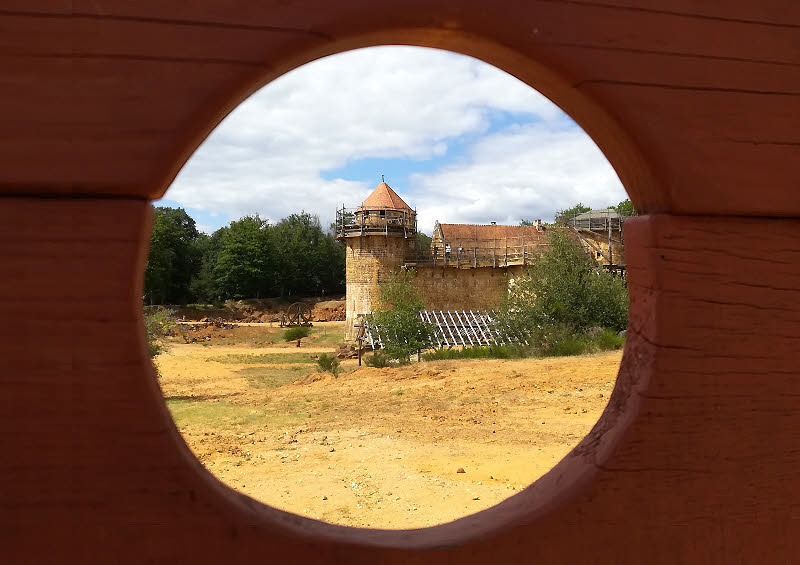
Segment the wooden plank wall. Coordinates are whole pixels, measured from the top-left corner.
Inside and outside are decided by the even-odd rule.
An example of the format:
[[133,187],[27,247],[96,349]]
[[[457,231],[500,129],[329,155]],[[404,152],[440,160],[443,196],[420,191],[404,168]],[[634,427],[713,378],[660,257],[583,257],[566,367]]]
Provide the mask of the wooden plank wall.
[[[481,562],[598,563],[794,563],[800,550],[800,386],[796,359],[800,344],[800,196],[800,3],[789,0],[702,2],[695,0],[539,0],[511,3],[437,0],[234,2],[6,0],[0,8],[0,410],[0,542],[5,563],[213,562],[477,563]],[[488,60],[539,89],[572,115],[605,152],[643,216],[626,223],[626,249],[631,289],[631,330],[616,390],[604,415],[589,436],[549,474],[501,505],[450,524],[418,531],[383,532],[326,525],[265,507],[222,486],[192,457],[169,419],[143,346],[139,301],[149,228],[149,199],[161,196],[187,158],[212,128],[247,95],[277,76],[309,60],[351,48],[392,42],[446,48]]]

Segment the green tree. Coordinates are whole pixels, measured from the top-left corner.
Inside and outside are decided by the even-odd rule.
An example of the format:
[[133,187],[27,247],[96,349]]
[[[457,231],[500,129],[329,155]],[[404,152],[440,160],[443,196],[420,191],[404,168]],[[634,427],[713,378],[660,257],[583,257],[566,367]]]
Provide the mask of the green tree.
[[561,211],[556,214],[556,224],[572,218],[582,213],[589,212],[591,208],[579,202],[579,203],[572,207]]
[[[535,221],[526,219],[522,219],[519,223],[520,226],[534,226],[536,225]],[[541,224],[543,226],[549,226],[547,227],[554,225],[547,222],[542,221]]]
[[190,283],[199,266],[199,257],[195,244],[198,234],[194,220],[181,208],[156,207],[154,211],[154,221],[149,254],[144,279],[144,291],[145,301],[150,304],[185,304],[191,296]]
[[632,203],[629,198],[628,198],[618,204],[617,206],[613,207],[619,214],[620,216],[625,217],[636,216],[637,213]]
[[378,309],[372,315],[371,324],[379,329],[387,356],[405,364],[413,353],[429,348],[432,335],[432,327],[419,318],[419,311],[425,308],[424,302],[414,288],[412,282],[415,274],[413,270],[402,270],[393,275],[388,281],[381,285]]
[[270,266],[274,256],[268,223],[255,214],[232,222],[220,237],[220,248],[213,270],[215,283],[223,297],[238,298],[260,297],[265,290],[270,291],[272,279]]
[[326,257],[321,257],[318,249],[324,236],[317,217],[307,213],[303,212],[299,214],[293,214],[281,220],[274,228],[274,236],[276,249],[277,283],[281,295],[301,295],[312,294],[321,289],[321,279],[317,269],[320,260],[324,261]]
[[415,253],[417,258],[424,260],[433,258],[431,246],[432,238],[424,233],[422,232],[417,232],[415,238]]
[[163,339],[167,336],[173,334],[177,326],[173,311],[159,307],[154,309],[153,308],[145,309],[143,314],[145,322],[145,335],[149,354],[152,359],[164,351],[166,347]]
[[551,230],[548,235],[549,249],[537,258],[535,264],[526,274],[515,279],[506,301],[503,317],[512,330],[529,334],[547,327],[563,327],[574,332],[583,332],[592,327],[607,327],[618,331],[626,328],[628,305],[627,289],[622,279],[596,267],[580,245],[564,230]]
[[307,326],[296,326],[288,329],[283,333],[283,339],[288,342],[293,341],[297,342],[296,346],[300,348],[302,339],[309,336],[311,332],[311,328]]
[[340,369],[340,362],[334,353],[330,355],[323,353],[319,355],[319,356],[316,362],[322,371],[331,373],[336,377],[338,377]]
[[345,268],[346,260],[346,249],[344,245],[335,240],[333,234],[325,234],[320,241],[318,251],[319,262],[318,273],[321,289],[321,294],[339,294],[345,292],[346,282]]
[[183,209],[157,208],[149,258],[145,276],[145,301],[150,304],[185,303],[190,300],[210,302],[231,298],[248,298],[281,295],[304,295],[340,293],[345,290],[345,247],[336,240],[334,235],[323,231],[317,217],[306,213],[292,214],[273,227],[257,215],[244,217],[217,231],[211,236],[197,232],[194,222]]
[[219,301],[222,297],[215,277],[214,271],[221,248],[222,237],[228,228],[220,228],[211,235],[200,233],[195,243],[196,251],[199,257],[199,266],[195,275],[190,284],[190,290],[194,301],[204,303]]
[[345,283],[345,248],[336,242],[333,236],[324,232],[316,215],[301,212],[300,214],[293,214],[280,221],[273,229],[276,253],[276,287],[281,295],[315,295],[343,291]]

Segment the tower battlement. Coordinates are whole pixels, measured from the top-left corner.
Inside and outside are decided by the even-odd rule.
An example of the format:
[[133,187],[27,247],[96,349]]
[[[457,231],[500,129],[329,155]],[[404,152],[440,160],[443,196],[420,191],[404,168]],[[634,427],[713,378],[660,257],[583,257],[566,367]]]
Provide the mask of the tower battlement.
[[416,211],[409,207],[385,182],[381,182],[357,209],[348,209],[343,207],[337,211],[336,226],[336,238],[346,245],[346,340],[356,339],[355,321],[359,317],[372,312],[379,295],[381,283],[386,281],[405,264],[407,258],[413,254],[417,230]]
[[336,237],[340,239],[375,235],[415,237],[417,230],[416,211],[409,207],[385,182],[381,182],[359,207],[350,209],[343,207],[337,210],[336,219]]

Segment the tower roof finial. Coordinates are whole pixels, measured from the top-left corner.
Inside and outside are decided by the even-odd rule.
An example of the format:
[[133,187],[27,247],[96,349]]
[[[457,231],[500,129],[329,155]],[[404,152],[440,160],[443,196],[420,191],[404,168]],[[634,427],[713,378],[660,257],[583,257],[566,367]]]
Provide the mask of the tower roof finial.
[[382,174],[381,177],[382,178],[381,182],[383,183],[385,182],[384,178],[384,174]]

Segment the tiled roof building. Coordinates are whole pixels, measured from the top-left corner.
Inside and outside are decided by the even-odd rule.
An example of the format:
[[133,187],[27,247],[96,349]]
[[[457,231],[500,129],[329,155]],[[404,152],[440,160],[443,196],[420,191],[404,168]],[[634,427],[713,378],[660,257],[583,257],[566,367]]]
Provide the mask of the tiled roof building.
[[366,209],[381,209],[401,211],[413,211],[394,190],[385,182],[381,182],[356,210],[359,211]]
[[536,226],[502,225],[491,224],[487,225],[475,224],[445,224],[437,223],[434,232],[441,229],[441,234],[444,239],[448,241],[465,240],[490,240],[524,236],[535,237],[540,237],[542,233],[542,228]]
[[539,222],[532,226],[507,225],[445,224],[437,222],[434,228],[431,243],[432,253],[435,260],[455,266],[507,266],[511,264],[524,264],[546,247],[547,241],[545,228]]

